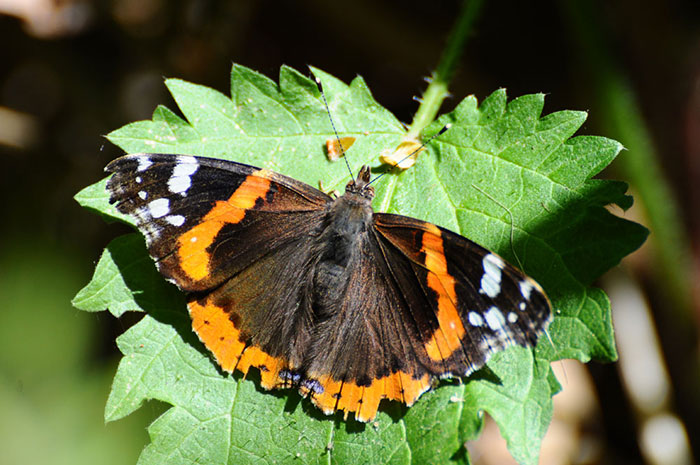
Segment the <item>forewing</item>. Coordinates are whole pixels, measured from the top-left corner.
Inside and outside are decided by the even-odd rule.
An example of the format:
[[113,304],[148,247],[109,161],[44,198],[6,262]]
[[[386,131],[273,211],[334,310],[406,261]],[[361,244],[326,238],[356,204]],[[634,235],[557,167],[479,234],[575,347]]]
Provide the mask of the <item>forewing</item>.
[[326,194],[296,180],[262,169],[234,162],[200,157],[160,154],[135,154],[122,157],[107,165],[106,171],[114,173],[106,185],[111,195],[110,200],[120,212],[133,216],[139,228],[146,236],[149,251],[164,276],[186,291],[200,291],[216,287],[254,262],[263,255],[310,231],[319,215],[331,199]]

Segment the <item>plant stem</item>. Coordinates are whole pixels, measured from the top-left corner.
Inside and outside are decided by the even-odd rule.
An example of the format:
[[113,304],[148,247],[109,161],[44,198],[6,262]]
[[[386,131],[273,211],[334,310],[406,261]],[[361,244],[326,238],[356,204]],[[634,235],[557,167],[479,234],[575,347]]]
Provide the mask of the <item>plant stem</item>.
[[479,13],[484,0],[465,0],[453,29],[451,33],[437,68],[433,73],[429,84],[422,97],[420,105],[414,117],[406,138],[418,139],[424,128],[434,120],[444,99],[449,95],[448,86],[450,81],[453,77],[468,35]]

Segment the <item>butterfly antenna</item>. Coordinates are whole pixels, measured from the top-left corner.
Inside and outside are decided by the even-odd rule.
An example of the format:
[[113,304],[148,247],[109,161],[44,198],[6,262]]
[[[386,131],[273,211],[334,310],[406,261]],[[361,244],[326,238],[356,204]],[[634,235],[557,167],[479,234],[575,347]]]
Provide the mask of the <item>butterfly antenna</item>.
[[386,171],[370,181],[367,185],[369,185],[373,183],[385,175],[389,173],[398,167],[401,163],[414,155],[420,151],[435,138],[441,135],[447,131],[451,126],[449,122],[439,131],[435,134],[431,136],[428,140],[424,142],[415,150],[408,155],[403,158],[398,162],[390,169]]
[[320,78],[316,77],[315,79],[320,91],[329,119],[339,147],[341,151],[341,156],[344,160],[347,168],[353,180],[355,179],[354,175],[351,169],[348,161],[345,155],[345,151],[335,126],[329,107],[322,84]]

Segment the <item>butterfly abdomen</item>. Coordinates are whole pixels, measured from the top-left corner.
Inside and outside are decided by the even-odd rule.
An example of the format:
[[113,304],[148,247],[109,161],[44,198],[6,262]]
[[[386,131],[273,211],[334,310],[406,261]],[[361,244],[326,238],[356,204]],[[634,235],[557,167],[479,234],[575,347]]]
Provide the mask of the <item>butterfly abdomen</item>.
[[327,319],[338,313],[338,309],[346,295],[347,286],[349,282],[348,276],[352,271],[352,267],[358,266],[361,252],[361,242],[367,240],[368,232],[372,222],[372,208],[368,199],[351,194],[345,194],[334,201],[330,204],[323,230],[317,240],[317,246],[319,250],[318,258],[313,275],[313,307],[316,318],[319,322]]

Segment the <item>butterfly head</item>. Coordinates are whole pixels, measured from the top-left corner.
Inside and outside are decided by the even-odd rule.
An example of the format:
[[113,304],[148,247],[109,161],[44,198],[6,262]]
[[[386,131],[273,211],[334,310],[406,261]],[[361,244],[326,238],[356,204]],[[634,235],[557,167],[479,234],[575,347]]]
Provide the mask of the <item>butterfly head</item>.
[[369,185],[370,179],[370,168],[365,164],[360,170],[356,179],[352,180],[346,185],[345,192],[347,194],[353,194],[361,196],[371,201],[375,195],[373,187]]

